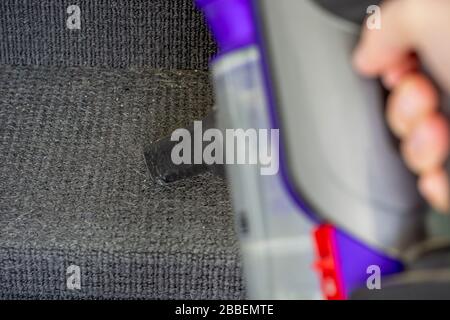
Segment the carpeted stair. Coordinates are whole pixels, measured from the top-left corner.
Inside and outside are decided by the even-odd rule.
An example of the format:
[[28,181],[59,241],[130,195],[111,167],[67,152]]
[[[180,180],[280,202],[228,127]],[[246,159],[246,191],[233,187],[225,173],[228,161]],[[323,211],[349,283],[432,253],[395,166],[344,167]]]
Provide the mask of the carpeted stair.
[[[243,298],[239,255],[230,203],[225,181],[209,174],[163,186],[152,182],[147,174],[142,152],[145,145],[206,114],[214,102],[207,69],[208,59],[216,50],[200,15],[189,0],[80,0],[72,1],[2,0],[0,4],[0,298],[95,299],[236,299]],[[74,4],[81,8],[81,30],[71,30],[66,27],[67,7]],[[80,290],[67,287],[69,265],[79,266],[81,276]]]

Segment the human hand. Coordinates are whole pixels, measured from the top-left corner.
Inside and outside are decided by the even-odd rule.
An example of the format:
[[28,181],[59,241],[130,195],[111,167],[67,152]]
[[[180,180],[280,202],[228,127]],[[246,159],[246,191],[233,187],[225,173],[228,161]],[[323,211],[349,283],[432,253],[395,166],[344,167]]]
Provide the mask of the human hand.
[[449,154],[449,121],[439,109],[439,97],[438,90],[432,81],[418,67],[422,63],[446,93],[450,93],[450,0],[396,0],[385,2],[381,8],[382,26],[380,30],[371,30],[364,28],[360,42],[354,54],[354,66],[362,75],[373,77],[380,77],[385,86],[391,91],[388,101],[386,116],[390,128],[401,141],[401,152],[407,166],[419,176],[418,185],[419,190],[432,206],[442,212],[448,212],[450,208],[450,194],[449,177],[443,166]]

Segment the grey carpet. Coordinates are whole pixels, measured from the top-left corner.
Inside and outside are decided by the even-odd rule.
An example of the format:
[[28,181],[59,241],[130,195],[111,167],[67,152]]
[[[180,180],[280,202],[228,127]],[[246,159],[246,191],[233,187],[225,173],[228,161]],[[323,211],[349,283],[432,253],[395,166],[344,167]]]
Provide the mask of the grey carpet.
[[[211,37],[206,28],[201,13],[194,9],[193,0],[22,0],[0,0],[0,64],[11,64],[77,66],[77,65],[114,67],[145,66],[176,69],[206,69],[210,57],[216,49]],[[77,4],[81,10],[81,30],[70,30],[66,28],[66,21],[69,16],[66,12],[68,5]]]
[[[148,68],[115,69],[43,66],[0,66],[0,298],[194,298],[243,298],[239,261],[230,205],[224,181],[207,175],[165,186],[153,184],[148,178],[142,154],[144,145],[205,114],[213,103],[206,71],[167,71]],[[66,288],[66,269],[71,263],[81,267],[81,290],[71,291]]]

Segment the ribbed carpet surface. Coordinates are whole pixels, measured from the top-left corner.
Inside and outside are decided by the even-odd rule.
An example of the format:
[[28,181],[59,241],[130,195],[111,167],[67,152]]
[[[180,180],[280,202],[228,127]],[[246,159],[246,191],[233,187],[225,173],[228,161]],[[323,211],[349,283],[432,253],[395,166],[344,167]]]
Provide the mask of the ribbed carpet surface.
[[[160,138],[177,128],[203,116],[213,104],[207,71],[208,62],[216,47],[199,11],[195,9],[192,0],[2,0],[0,7],[0,298],[119,298],[184,299],[243,298],[237,243],[225,181],[206,175],[165,186],[152,183],[147,175],[142,152],[144,145]],[[66,284],[69,265],[80,266],[81,290],[69,290]],[[79,7],[80,29],[67,28],[71,4]]]
[[[123,299],[138,298],[161,299],[243,299],[240,262],[231,209],[225,182],[216,177],[205,175],[163,186],[151,182],[145,167],[142,150],[145,145],[206,114],[213,102],[207,71],[208,61],[216,49],[201,15],[189,0],[0,0],[0,298],[97,299]],[[70,29],[66,26],[69,5],[78,5],[82,28]],[[68,266],[80,267],[80,289],[71,290],[67,285]],[[449,230],[443,219],[434,221],[444,234]]]
[[[194,298],[243,298],[237,243],[233,229],[232,215],[225,183],[218,178],[206,175],[165,186],[154,184],[148,178],[142,153],[144,145],[205,114],[213,103],[206,71],[173,71],[148,68],[115,69],[44,66],[0,66],[0,298]],[[81,269],[81,290],[68,290],[66,268],[74,263]]]
[[[206,69],[209,58],[216,48],[209,33],[208,33],[201,14],[194,6],[193,0],[24,0],[1,0],[0,5],[0,64],[22,64],[72,66],[76,65],[113,67],[148,66],[159,68],[194,69]],[[69,16],[66,9],[71,5],[77,5],[80,9],[80,29],[67,29],[66,24]]]

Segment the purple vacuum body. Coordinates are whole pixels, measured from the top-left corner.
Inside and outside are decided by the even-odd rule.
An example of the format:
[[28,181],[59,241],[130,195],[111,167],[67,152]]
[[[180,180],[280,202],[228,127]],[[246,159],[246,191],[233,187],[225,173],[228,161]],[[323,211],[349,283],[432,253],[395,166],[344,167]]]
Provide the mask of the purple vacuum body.
[[[333,93],[324,90],[321,97],[312,97],[314,89],[306,90],[309,86],[302,79],[309,76],[301,71],[312,64],[314,57],[325,57],[326,47],[322,50],[318,42],[324,41],[326,46],[335,40],[337,48],[330,56],[349,58],[359,30],[349,18],[335,15],[312,1],[197,0],[197,4],[203,12],[221,51],[211,64],[217,99],[221,128],[250,128],[255,125],[280,130],[279,155],[280,171],[272,177],[260,177],[246,171],[251,169],[232,166],[227,167],[238,224],[245,218],[251,231],[241,232],[245,274],[251,298],[318,298],[318,292],[328,299],[347,299],[356,289],[377,286],[373,279],[399,273],[404,269],[400,252],[410,245],[422,240],[423,218],[420,214],[421,202],[415,191],[414,181],[405,170],[401,176],[392,174],[389,167],[386,180],[405,191],[397,197],[402,200],[383,199],[363,196],[350,197],[353,181],[362,181],[358,191],[379,186],[366,178],[372,168],[364,163],[356,146],[337,158],[357,158],[356,169],[362,162],[364,170],[355,174],[365,175],[347,182],[331,175],[323,186],[308,187],[320,183],[322,178],[308,172],[321,171],[320,161],[327,155],[318,151],[315,156],[318,161],[309,167],[303,153],[313,154],[322,141],[312,142],[317,137],[310,135],[312,131],[298,131],[289,121],[295,121],[295,112],[306,112],[299,119],[316,116],[320,107],[314,103],[329,94],[334,94],[338,102],[343,89],[339,88]],[[249,75],[253,93],[259,95],[252,113],[247,115],[246,107],[241,103],[237,77],[246,77],[246,71]],[[334,78],[337,84],[349,79],[348,83],[361,81],[346,66],[324,74],[324,79]],[[387,130],[380,121],[367,136],[375,139],[386,140]],[[336,36],[327,43],[326,35],[333,32],[342,34],[342,42],[337,44]],[[327,129],[336,125],[336,120],[329,120],[327,111],[322,113]],[[299,86],[282,84],[288,76],[292,80],[298,78]],[[372,93],[379,89],[376,83],[364,83]],[[339,186],[334,190],[327,191],[328,186],[334,183]],[[331,30],[321,39],[321,34],[327,27]],[[395,158],[393,168],[401,163]],[[340,69],[350,74],[339,75]],[[262,120],[254,120],[256,112]],[[325,28],[318,31],[316,23]],[[300,90],[298,98],[292,93]],[[284,66],[284,60],[293,67]],[[383,158],[381,164],[377,169],[383,169]],[[298,287],[290,285],[297,282],[298,276]],[[340,197],[339,192],[348,193]],[[323,106],[325,111],[331,106]],[[341,63],[337,57],[336,65]]]

